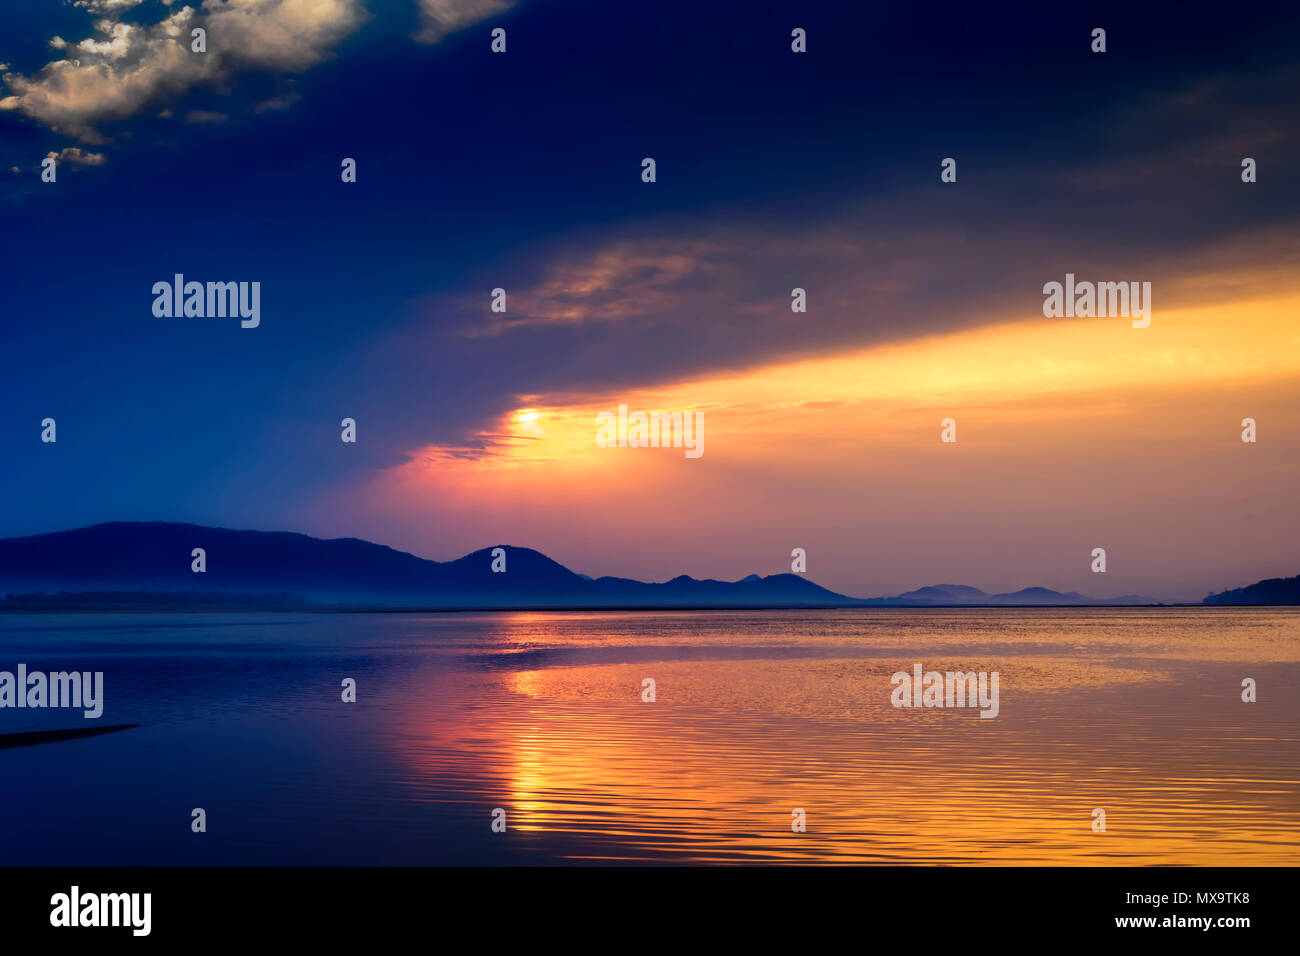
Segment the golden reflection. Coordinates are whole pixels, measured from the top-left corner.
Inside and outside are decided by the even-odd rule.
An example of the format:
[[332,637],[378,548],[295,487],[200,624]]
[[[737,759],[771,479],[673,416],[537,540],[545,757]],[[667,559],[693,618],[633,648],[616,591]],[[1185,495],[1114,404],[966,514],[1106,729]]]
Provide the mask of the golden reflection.
[[[788,629],[763,641],[752,633],[701,637],[690,615],[653,615],[654,650],[634,660],[496,670],[461,703],[420,724],[410,736],[442,743],[410,748],[403,756],[433,788],[450,778],[475,782],[468,803],[508,806],[511,825],[553,855],[579,860],[1102,865],[1295,865],[1300,837],[1300,792],[1294,712],[1288,701],[1243,705],[1236,689],[1244,660],[1255,677],[1277,686],[1296,655],[1295,614],[1266,610],[1243,622],[1223,618],[1180,627],[1196,611],[1151,612],[1146,630],[1121,614],[1084,619],[1086,632],[1046,619],[994,634],[980,651],[976,630],[1000,617],[969,613],[960,632],[943,632],[956,612],[904,636],[890,618],[865,647],[916,644],[916,654],[836,655],[837,645],[862,650],[870,623],[847,613],[812,636]],[[982,721],[976,709],[902,710],[889,705],[889,675],[920,660],[927,669],[999,670],[1002,690],[999,718]],[[488,657],[504,663],[538,646],[617,657],[638,654],[636,643],[606,636],[615,619],[535,615],[504,616]],[[656,678],[656,701],[641,701],[642,678]],[[790,830],[796,808],[807,813],[807,832]],[[1095,808],[1106,810],[1106,832],[1092,831]],[[1203,658],[1211,630],[1219,653]],[[1122,648],[1125,663],[1107,663]]]

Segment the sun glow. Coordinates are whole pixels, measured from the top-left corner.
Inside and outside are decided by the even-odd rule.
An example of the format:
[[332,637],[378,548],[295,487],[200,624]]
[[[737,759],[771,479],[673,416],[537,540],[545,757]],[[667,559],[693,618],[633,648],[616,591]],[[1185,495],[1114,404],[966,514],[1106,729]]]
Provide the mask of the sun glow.
[[[1049,320],[997,324],[962,333],[761,367],[734,375],[702,379],[517,409],[477,437],[482,453],[459,457],[455,467],[471,469],[580,460],[589,463],[609,458],[609,449],[596,447],[596,415],[623,402],[644,409],[704,410],[708,419],[711,448],[746,448],[796,441],[805,447],[869,428],[880,442],[912,434],[919,421],[938,427],[932,409],[954,412],[979,407],[981,422],[1031,421],[1060,416],[1065,395],[1077,406],[1094,406],[1132,390],[1191,389],[1235,382],[1259,382],[1300,373],[1300,332],[1293,318],[1300,310],[1300,296],[1239,304],[1159,311],[1149,329],[1133,329],[1127,321],[1110,319]],[[414,456],[415,460],[446,464],[435,445]]]
[[[376,473],[365,490],[332,509],[358,510],[410,549],[452,558],[495,538],[526,543],[579,567],[654,579],[687,570],[697,576],[739,577],[754,570],[749,554],[789,554],[789,541],[819,537],[817,583],[850,594],[898,593],[933,573],[933,556],[983,567],[990,543],[1004,540],[1008,514],[1034,530],[1032,543],[1000,560],[998,579],[1084,591],[1075,562],[1044,568],[1043,554],[1065,555],[1103,533],[1115,548],[1167,541],[1171,556],[1122,585],[1124,591],[1197,600],[1225,575],[1258,580],[1294,549],[1291,523],[1280,521],[1260,528],[1248,520],[1252,500],[1284,500],[1293,477],[1300,410],[1293,399],[1300,384],[1300,294],[1187,308],[1161,308],[1158,289],[1151,326],[1135,330],[1127,319],[1033,319],[659,385],[588,393],[529,394],[456,444],[413,449],[407,462]],[[680,448],[600,447],[598,415],[624,404],[643,411],[703,412],[707,441],[702,457],[688,460]],[[1250,528],[1250,560],[1168,594],[1178,542],[1187,538],[1189,513],[1197,516],[1196,534],[1227,554]],[[1239,433],[1243,417],[1255,418],[1266,441],[1243,447]],[[941,420],[956,420],[958,443],[940,444]],[[893,557],[886,567],[862,557],[887,542]],[[619,543],[629,539],[649,558],[637,565]],[[1248,462],[1251,495],[1237,493]],[[731,541],[726,553],[714,554],[712,542]]]

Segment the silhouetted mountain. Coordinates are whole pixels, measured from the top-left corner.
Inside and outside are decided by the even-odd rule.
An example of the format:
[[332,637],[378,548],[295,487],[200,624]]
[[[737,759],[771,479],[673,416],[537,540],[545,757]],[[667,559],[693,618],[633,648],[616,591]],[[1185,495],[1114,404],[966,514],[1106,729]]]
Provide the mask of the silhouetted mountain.
[[[171,607],[192,609],[409,607],[432,608],[599,608],[1048,606],[1158,604],[1141,596],[1101,599],[1036,587],[994,595],[966,585],[932,585],[892,597],[858,600],[827,590],[796,574],[749,575],[738,581],[699,580],[683,575],[661,584],[575,573],[533,549],[501,545],[506,561],[505,573],[492,571],[495,548],[485,548],[449,562],[432,561],[355,538],[324,540],[297,533],[232,530],[168,522],[114,522],[75,530],[0,540],[0,595],[3,609],[140,608]],[[1205,603],[1296,603],[1296,579],[1257,585],[1290,584],[1290,600],[1216,601],[1213,594]],[[192,572],[193,550],[203,548],[206,571]]]
[[947,604],[971,604],[986,603],[988,595],[980,589],[968,586],[959,585],[940,584],[925,587],[898,595],[899,600]]
[[1096,603],[1095,599],[1073,592],[1064,593],[1041,587],[1028,587],[1015,592],[990,595],[987,603],[999,605],[1015,605],[1019,606],[1032,605],[1054,606],[1069,605],[1083,605]]
[[943,584],[924,587],[892,597],[870,599],[862,603],[874,606],[926,606],[930,607],[951,606],[1089,606],[1144,605],[1160,603],[1153,599],[1137,595],[1129,595],[1107,599],[1094,598],[1074,592],[1060,592],[1040,587],[1032,587],[1009,593],[989,594],[977,588],[960,585]]
[[[450,562],[436,562],[354,538],[323,540],[297,533],[241,531],[167,522],[115,522],[70,531],[0,540],[0,591],[21,592],[6,603],[6,607],[135,606],[243,606],[290,607],[305,601],[327,606],[516,607],[849,607],[859,602],[825,589],[795,574],[752,575],[739,582],[697,580],[684,575],[662,584],[610,577],[592,578],[571,571],[535,550],[504,545],[505,572],[493,572],[494,548],[485,548]],[[203,548],[206,571],[192,572],[193,549]],[[41,597],[37,592],[86,592]]]
[[1228,606],[1235,605],[1300,605],[1300,575],[1295,577],[1267,579],[1248,586],[1210,594],[1204,599],[1203,604]]

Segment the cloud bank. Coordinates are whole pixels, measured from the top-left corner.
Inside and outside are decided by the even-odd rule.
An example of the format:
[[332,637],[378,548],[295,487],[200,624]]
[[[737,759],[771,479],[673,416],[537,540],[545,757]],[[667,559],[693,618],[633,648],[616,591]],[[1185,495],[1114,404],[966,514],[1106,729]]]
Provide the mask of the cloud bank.
[[[93,22],[94,35],[75,43],[55,35],[49,45],[65,55],[30,75],[6,71],[1,75],[11,94],[0,99],[0,109],[19,113],[50,129],[88,143],[105,142],[104,126],[130,118],[146,110],[157,111],[199,86],[217,84],[245,71],[302,72],[330,58],[340,42],[359,28],[368,16],[360,0],[205,0],[202,4],[171,9],[171,4],[148,2],[170,11],[151,26],[122,20],[123,14],[134,14],[147,0],[79,0],[73,5],[99,17]],[[420,0],[422,27],[417,39],[430,43],[513,5],[507,0]],[[206,51],[192,50],[192,31],[201,28],[206,32]]]

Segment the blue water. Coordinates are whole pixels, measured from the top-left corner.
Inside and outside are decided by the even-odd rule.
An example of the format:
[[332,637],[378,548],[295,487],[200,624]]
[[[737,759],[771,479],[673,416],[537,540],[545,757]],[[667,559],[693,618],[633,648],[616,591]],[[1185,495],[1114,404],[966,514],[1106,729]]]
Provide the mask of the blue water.
[[[0,865],[545,863],[563,861],[800,861],[1074,863],[1296,863],[1300,817],[1300,614],[1282,609],[995,610],[617,614],[44,614],[0,616],[0,669],[104,671],[106,703],[99,722],[74,711],[0,709],[0,733],[131,723],[140,727],[91,738],[0,750]],[[1002,671],[1001,714],[982,721],[975,711],[907,711],[889,706],[889,675],[914,663]],[[1110,832],[1100,837],[1088,826],[1093,806],[1109,807]],[[1242,675],[1259,682],[1259,702],[1240,701]],[[810,815],[806,834],[789,831],[795,806]],[[192,809],[206,810],[207,832],[191,832]],[[357,681],[358,701],[341,701],[343,678]],[[492,832],[492,811],[506,810],[507,832]],[[657,680],[658,700],[641,699],[645,677]]]

